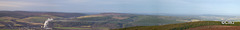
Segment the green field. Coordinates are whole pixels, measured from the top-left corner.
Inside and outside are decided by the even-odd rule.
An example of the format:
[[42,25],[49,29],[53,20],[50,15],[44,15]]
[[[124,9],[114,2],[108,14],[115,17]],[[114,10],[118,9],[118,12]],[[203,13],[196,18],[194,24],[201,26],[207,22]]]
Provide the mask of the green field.
[[71,27],[56,27],[54,28],[61,29],[92,29],[90,28],[83,28]]
[[158,26],[143,26],[131,27],[127,28],[115,29],[111,29],[114,30],[182,30],[190,28],[202,26],[215,25],[221,25],[234,26],[240,26],[240,22],[235,22],[235,24],[221,24],[221,22],[217,21],[201,21],[197,22],[189,22],[185,23],[171,24]]
[[0,29],[1,30],[18,30],[16,29]]
[[90,28],[85,28],[73,27],[55,27],[53,28],[60,29],[77,29],[81,30],[82,29],[99,29],[103,30],[107,30],[110,29],[106,27],[102,27]]

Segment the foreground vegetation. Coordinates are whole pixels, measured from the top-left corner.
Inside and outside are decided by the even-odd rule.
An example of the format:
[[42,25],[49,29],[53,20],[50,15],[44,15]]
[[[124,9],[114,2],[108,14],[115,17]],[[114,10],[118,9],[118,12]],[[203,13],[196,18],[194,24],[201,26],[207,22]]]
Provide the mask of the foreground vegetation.
[[0,29],[1,30],[18,30],[16,29]]
[[90,28],[83,28],[71,27],[56,27],[54,28],[63,29],[92,29]]
[[143,26],[131,27],[127,28],[115,29],[111,29],[114,30],[185,30],[185,29],[197,27],[202,26],[215,25],[221,25],[234,26],[240,26],[240,22],[235,22],[235,24],[221,24],[221,22],[217,21],[201,21],[197,22],[189,22],[185,23],[171,24],[158,26]]
[[99,27],[91,28],[87,28],[75,27],[55,27],[53,28],[60,29],[71,30],[71,29],[80,30],[108,30],[110,28],[104,27]]

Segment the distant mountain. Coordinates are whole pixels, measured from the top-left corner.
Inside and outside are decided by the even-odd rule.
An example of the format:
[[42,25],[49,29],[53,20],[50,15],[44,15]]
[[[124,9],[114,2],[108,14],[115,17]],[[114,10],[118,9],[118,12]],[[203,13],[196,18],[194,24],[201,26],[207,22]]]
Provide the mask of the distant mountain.
[[[97,27],[103,27],[111,29],[122,28],[128,27],[141,26],[147,26],[162,25],[169,24],[180,23],[189,21],[193,20],[197,20],[199,19],[187,18],[172,16],[155,15],[149,15],[137,14],[121,13],[106,13],[92,14],[88,14],[88,15],[80,13],[70,13],[54,12],[36,12],[20,11],[0,11],[0,30],[2,25],[2,28],[9,28],[9,26],[20,27],[18,26],[23,27],[41,27],[46,19],[50,17],[54,18],[54,21],[51,21],[49,26],[54,27],[52,28],[58,27],[56,28],[63,27],[86,27],[90,28]],[[72,18],[69,18],[70,17]],[[9,24],[11,25],[8,25]]]
[[[178,17],[164,16],[150,15],[144,15],[134,14],[120,13],[101,13],[99,14],[89,15],[77,17],[72,19],[73,20],[72,22],[76,23],[76,21],[80,22],[79,21],[83,23],[79,24],[71,25],[70,24],[69,22],[62,24],[64,27],[64,24],[69,24],[66,26],[71,26],[86,25],[84,26],[88,25],[91,25],[93,27],[99,26],[97,27],[101,26],[99,27],[110,27],[110,29],[121,28],[129,27],[138,26],[150,26],[157,25],[172,24],[177,23],[181,23],[184,21],[177,21]],[[87,22],[90,24],[85,24],[82,22]],[[57,22],[61,24],[62,23],[64,22]]]

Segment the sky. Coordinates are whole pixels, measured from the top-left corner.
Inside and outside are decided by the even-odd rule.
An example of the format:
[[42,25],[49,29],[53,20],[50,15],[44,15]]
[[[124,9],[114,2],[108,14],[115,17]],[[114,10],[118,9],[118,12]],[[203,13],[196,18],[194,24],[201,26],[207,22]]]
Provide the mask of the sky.
[[239,0],[0,0],[0,11],[42,11],[59,12],[69,12],[86,13],[101,13],[108,12],[125,13],[158,13],[175,14],[210,14],[227,15],[240,15],[240,4]]

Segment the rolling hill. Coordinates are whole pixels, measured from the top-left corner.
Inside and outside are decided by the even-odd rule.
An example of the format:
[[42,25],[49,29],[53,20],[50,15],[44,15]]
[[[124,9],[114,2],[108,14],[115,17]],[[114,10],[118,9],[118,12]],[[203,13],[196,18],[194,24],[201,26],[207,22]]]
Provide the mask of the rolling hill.
[[[53,12],[35,12],[19,11],[1,11],[0,14],[0,29],[19,29],[17,28],[23,29],[20,27],[39,27],[43,26],[44,21],[48,18],[50,17],[55,18],[53,19],[57,21],[53,21],[49,23],[51,24],[48,26],[50,26],[54,28],[56,27],[57,28],[74,27],[82,27],[90,29],[92,28],[94,29],[98,29],[98,27],[104,27],[104,29],[113,29],[129,27],[138,26],[146,26],[161,25],[168,24],[181,23],[184,21],[177,21],[178,17],[166,16],[149,15],[140,15],[136,14],[120,13],[108,13],[94,14],[88,15],[80,13],[69,13]],[[13,27],[15,28],[10,28]]]
[[[89,26],[89,25],[93,27],[107,27],[111,29],[122,28],[128,27],[139,26],[151,26],[156,25],[171,24],[178,23],[182,23],[182,21],[176,21],[176,19],[174,19],[178,17],[163,16],[159,16],[147,15],[138,15],[132,14],[118,13],[104,13],[100,14],[90,15],[82,16],[70,19],[72,20],[71,22],[76,24],[69,25],[71,23],[69,22],[52,22],[55,24],[59,24],[61,25],[57,27],[62,27],[66,26],[64,27],[69,26],[67,27],[72,26],[70,27],[79,26]],[[78,24],[79,22],[81,24]],[[67,24],[68,24],[68,25],[64,25]],[[78,23],[76,23],[77,21]]]
[[[204,30],[208,29],[209,30],[210,29],[211,30],[211,28],[208,27],[219,26],[219,27],[224,26],[231,26],[229,27],[234,26],[238,26],[236,27],[240,26],[240,22],[235,22],[235,24],[221,24],[221,22],[217,21],[200,21],[198,22],[188,22],[184,23],[172,24],[163,25],[155,26],[140,26],[132,27],[117,29],[111,29],[114,30],[197,30],[206,29]],[[208,26],[206,27],[200,27],[202,26]],[[215,27],[213,28],[212,29],[217,28]],[[227,27],[222,27],[225,28]],[[234,28],[237,29],[239,28]],[[232,29],[234,29],[233,27]]]
[[[16,29],[24,27],[39,27],[43,26],[44,21],[48,18],[50,17],[54,18],[55,21],[51,21],[49,26],[56,29],[66,29],[74,27],[76,29],[80,28],[81,29],[99,29],[103,28],[106,29],[123,30],[138,30],[136,29],[143,30],[148,30],[146,29],[153,30],[182,30],[191,28],[195,29],[197,29],[193,27],[212,25],[222,25],[218,23],[220,22],[212,21],[201,21],[203,20],[211,20],[213,19],[206,19],[209,18],[218,18],[213,20],[218,20],[220,18],[213,16],[215,17],[209,16],[190,16],[170,16],[152,15],[141,15],[137,14],[119,13],[106,13],[94,14],[88,15],[81,13],[70,13],[52,12],[37,12],[19,11],[0,11],[0,29],[13,29],[13,28],[10,27],[18,27]],[[201,22],[193,22],[195,21],[199,21]],[[189,23],[184,23],[184,22],[188,22]],[[233,19],[235,18],[231,18],[229,19]],[[131,28],[126,28],[129,27]],[[117,29],[120,28],[122,29]],[[208,22],[210,23],[207,23]],[[179,24],[176,24],[177,23]],[[135,27],[136,26],[138,27]]]

